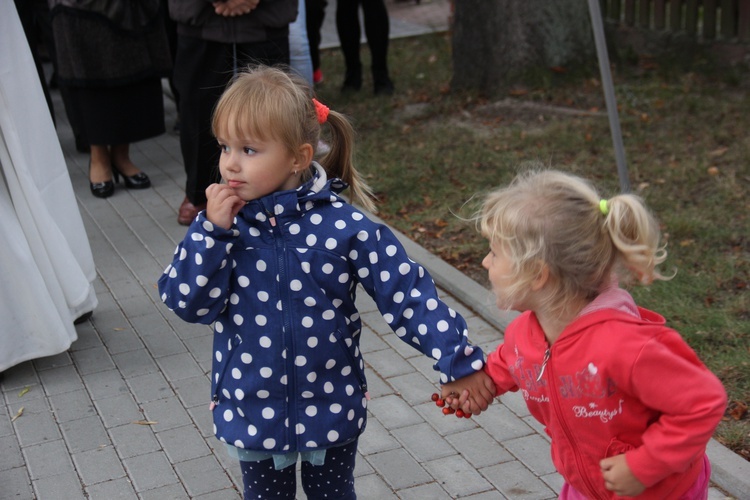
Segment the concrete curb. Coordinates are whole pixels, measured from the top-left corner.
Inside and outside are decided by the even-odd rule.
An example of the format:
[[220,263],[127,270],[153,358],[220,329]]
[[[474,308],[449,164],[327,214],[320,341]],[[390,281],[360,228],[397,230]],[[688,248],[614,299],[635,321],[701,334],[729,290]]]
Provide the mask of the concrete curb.
[[[403,245],[411,258],[425,267],[439,286],[475,312],[486,321],[502,332],[517,314],[499,311],[491,298],[491,292],[443,260],[393,228],[389,226]],[[707,447],[707,454],[711,462],[712,470],[711,481],[726,493],[739,500],[750,500],[750,463],[712,438]],[[387,224],[376,216],[368,214],[374,220]]]

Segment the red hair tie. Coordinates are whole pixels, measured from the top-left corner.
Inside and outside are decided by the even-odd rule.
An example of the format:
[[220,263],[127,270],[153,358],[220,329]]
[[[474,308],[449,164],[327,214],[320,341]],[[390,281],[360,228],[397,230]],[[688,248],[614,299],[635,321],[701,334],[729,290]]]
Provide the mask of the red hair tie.
[[316,111],[318,121],[321,125],[326,122],[330,111],[328,107],[321,103],[315,98],[312,98],[313,103]]

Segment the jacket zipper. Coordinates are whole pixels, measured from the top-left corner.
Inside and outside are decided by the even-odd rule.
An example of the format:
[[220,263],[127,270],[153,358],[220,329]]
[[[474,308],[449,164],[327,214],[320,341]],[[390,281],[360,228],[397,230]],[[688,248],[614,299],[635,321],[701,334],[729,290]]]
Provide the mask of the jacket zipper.
[[[551,357],[551,347],[548,347],[545,352],[542,366],[538,380],[540,380],[546,366],[548,370],[547,380],[549,389],[550,398],[560,426],[568,441],[573,451],[575,458],[577,467],[579,471],[586,471],[576,443],[577,442],[567,425],[566,420],[562,417],[563,415],[555,383],[552,365],[547,366],[548,362]],[[596,489],[585,474],[581,474],[581,478],[589,490],[588,497],[597,498]]]
[[[276,252],[278,276],[279,276],[278,285],[280,291],[282,323],[282,334],[283,344],[288,350],[285,362],[288,376],[287,385],[288,390],[287,396],[290,401],[296,401],[297,388],[295,364],[296,353],[294,347],[294,342],[288,308],[290,307],[291,301],[289,294],[289,287],[285,286],[287,270],[285,265],[286,247],[281,230],[277,223],[274,212],[263,206],[273,231]],[[295,431],[297,424],[296,412],[292,411],[288,414],[289,422],[287,429],[287,442],[290,443],[296,440]]]
[[536,379],[536,383],[540,381],[544,373],[547,364],[549,360],[551,355],[551,351],[550,347],[547,347],[544,354],[543,360],[540,371]]

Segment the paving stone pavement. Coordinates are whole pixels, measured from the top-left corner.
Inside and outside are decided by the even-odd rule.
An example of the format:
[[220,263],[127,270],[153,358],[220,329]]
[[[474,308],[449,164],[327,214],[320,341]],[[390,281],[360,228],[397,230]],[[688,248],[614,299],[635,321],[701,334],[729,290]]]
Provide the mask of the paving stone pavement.
[[[77,153],[58,92],[54,92],[58,131],[99,274],[95,284],[99,304],[92,318],[77,327],[78,338],[67,353],[23,363],[6,371],[0,386],[0,499],[240,499],[242,486],[239,467],[213,436],[208,401],[212,335],[209,327],[184,323],[160,303],[155,283],[186,231],[176,223],[176,210],[183,197],[184,174],[177,135],[168,134],[132,145],[132,159],[152,177],[153,189],[132,192],[119,186],[113,197],[104,200],[92,197],[87,186],[87,155]],[[387,326],[369,297],[361,292],[359,302],[363,320],[362,350],[367,364],[371,398],[367,431],[361,437],[355,473],[358,496],[362,499],[547,499],[556,498],[563,481],[550,462],[548,437],[528,413],[520,394],[505,394],[487,413],[469,420],[443,416],[429,399],[438,384],[430,360],[400,341]],[[429,270],[441,289],[443,299],[468,320],[472,340],[489,352],[501,341],[500,331],[509,319],[496,312],[488,291],[416,244],[401,237],[411,256]],[[709,498],[748,498],[750,470],[747,463],[714,441],[709,450],[717,480]],[[174,103],[165,99],[168,128],[176,121]],[[300,487],[297,498],[306,498]],[[433,0],[436,6],[448,0]]]

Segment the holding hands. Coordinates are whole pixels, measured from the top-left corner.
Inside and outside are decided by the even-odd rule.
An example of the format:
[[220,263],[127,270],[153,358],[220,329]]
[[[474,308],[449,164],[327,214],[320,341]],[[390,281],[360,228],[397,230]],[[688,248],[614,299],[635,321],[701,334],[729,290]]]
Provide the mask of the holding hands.
[[206,214],[206,218],[215,225],[219,226],[225,229],[230,229],[233,223],[234,218],[246,202],[240,198],[230,186],[223,184],[215,184],[210,185],[206,190],[207,203]]
[[491,378],[482,369],[470,375],[455,381],[443,385],[441,393],[443,399],[448,406],[454,410],[460,409],[464,414],[474,414],[479,415],[482,411],[486,410],[496,395],[496,388]]

